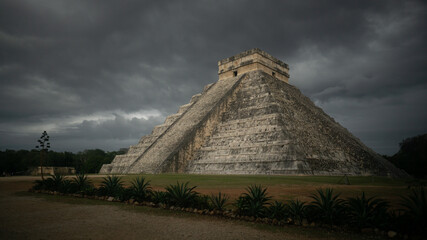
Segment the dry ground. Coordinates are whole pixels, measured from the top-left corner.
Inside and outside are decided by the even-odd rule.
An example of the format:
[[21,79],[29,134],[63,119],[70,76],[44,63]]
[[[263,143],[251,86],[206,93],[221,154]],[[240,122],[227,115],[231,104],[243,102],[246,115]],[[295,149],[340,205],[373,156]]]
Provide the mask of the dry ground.
[[27,193],[26,191],[37,177],[2,177],[0,181],[0,239],[222,239],[310,239],[369,239],[373,236],[363,235],[310,227],[299,227],[295,226],[277,227],[225,219],[144,207],[136,207],[118,203],[103,202],[95,200]]

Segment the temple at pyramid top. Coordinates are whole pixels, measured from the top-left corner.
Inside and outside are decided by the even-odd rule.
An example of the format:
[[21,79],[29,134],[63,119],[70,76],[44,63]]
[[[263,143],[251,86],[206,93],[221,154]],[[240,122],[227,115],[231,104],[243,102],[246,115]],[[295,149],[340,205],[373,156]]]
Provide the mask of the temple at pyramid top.
[[105,174],[118,173],[181,173],[204,174],[264,174],[303,175],[378,175],[405,176],[407,175],[369,148],[306,97],[295,87],[289,84],[289,66],[265,52],[255,48],[219,61],[219,80],[204,87],[201,93],[192,96],[187,104],[182,105],[177,112],[168,116],[163,123],[155,127],[150,134],[142,137],[137,144],[131,146],[126,154],[116,156],[112,163],[103,165],[100,172]]
[[234,56],[218,61],[218,70],[219,80],[225,79],[231,77],[235,77],[254,70],[260,70],[278,79],[287,83],[289,78],[289,66],[285,63],[279,60],[267,53],[257,48],[255,48],[238,54]]

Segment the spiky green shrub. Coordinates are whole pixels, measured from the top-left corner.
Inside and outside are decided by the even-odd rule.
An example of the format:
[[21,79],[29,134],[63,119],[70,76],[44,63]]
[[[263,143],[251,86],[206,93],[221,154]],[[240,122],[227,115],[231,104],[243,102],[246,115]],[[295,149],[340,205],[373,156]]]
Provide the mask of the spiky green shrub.
[[50,177],[44,180],[45,189],[51,191],[59,191],[63,183],[64,179],[64,177],[60,174],[57,173],[53,175],[48,176]]
[[220,192],[216,195],[212,194],[209,196],[209,199],[212,209],[218,210],[222,211],[225,210],[225,206],[227,205],[229,198],[229,196]]
[[132,180],[131,184],[132,196],[136,201],[141,202],[146,201],[149,199],[151,191],[150,182],[151,181],[146,181],[144,177],[140,176]]
[[103,180],[99,189],[99,195],[104,196],[120,197],[119,196],[123,188],[123,184],[122,179],[121,177],[113,176],[109,175],[109,176],[103,178]]
[[150,193],[150,197],[152,201],[156,204],[165,204],[167,205],[169,201],[168,198],[168,194],[166,192],[162,191],[153,191]]
[[90,194],[93,193],[93,185],[91,180],[84,174],[77,174],[72,180],[75,185],[76,189],[77,192],[88,195],[92,195]]
[[64,193],[73,193],[77,192],[77,190],[76,186],[72,181],[68,179],[64,179],[61,184],[58,190],[59,192]]
[[132,198],[133,194],[133,192],[132,188],[124,188],[123,186],[119,192],[118,196],[116,197],[120,200],[119,201],[123,202],[127,201]]
[[197,187],[196,186],[190,187],[188,186],[189,182],[184,183],[180,183],[178,182],[174,185],[170,185],[165,188],[169,202],[170,205],[182,207],[187,207],[191,206],[198,194],[198,193],[193,190]]
[[191,207],[199,209],[206,209],[211,210],[213,209],[211,204],[210,203],[210,196],[203,194],[198,194],[194,199],[192,205],[191,203]]
[[307,207],[306,203],[297,199],[295,200],[293,199],[288,202],[288,206],[287,211],[288,217],[292,219],[293,222],[299,225],[301,225],[303,220],[306,216]]
[[267,217],[272,218],[270,219],[284,220],[287,216],[288,210],[286,204],[282,203],[283,202],[274,201],[267,209],[266,213]]
[[392,209],[388,212],[386,224],[387,229],[393,230],[400,233],[411,233],[412,230],[413,232],[413,227],[410,218],[406,215],[405,215],[403,210],[399,209]]
[[257,217],[264,217],[266,212],[267,207],[271,197],[267,195],[267,188],[264,188],[260,185],[252,185],[246,188],[246,193],[244,193],[236,200],[235,205],[239,214],[242,215]]
[[427,198],[426,193],[424,187],[417,187],[412,189],[408,196],[401,196],[401,206],[403,206],[403,217],[408,220],[411,229],[415,232],[420,233],[427,230]]
[[63,190],[63,185],[65,178],[60,174],[57,173],[53,175],[49,175],[49,177],[45,179],[39,180],[34,181],[34,184],[32,188],[35,190],[42,190],[55,191],[59,191]]
[[326,190],[321,189],[317,189],[315,194],[310,195],[314,199],[311,203],[309,207],[310,207],[314,215],[314,219],[327,224],[336,224],[341,223],[345,215],[344,214],[344,200],[340,199],[339,196],[341,194],[334,194],[333,189],[329,188],[324,189]]
[[388,215],[387,210],[388,212],[389,203],[382,199],[377,198],[373,197],[367,199],[363,191],[362,194],[363,195],[352,198],[348,198],[345,204],[347,208],[347,212],[349,219],[351,225],[359,228],[360,229],[368,227],[384,227],[384,225],[387,221]]

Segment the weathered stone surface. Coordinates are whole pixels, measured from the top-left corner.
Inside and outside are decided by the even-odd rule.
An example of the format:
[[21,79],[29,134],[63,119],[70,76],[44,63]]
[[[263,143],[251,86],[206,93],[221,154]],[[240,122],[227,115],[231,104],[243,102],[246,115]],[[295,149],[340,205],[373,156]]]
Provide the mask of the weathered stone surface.
[[[248,71],[243,74],[222,79],[214,84],[207,86],[201,94],[193,96],[189,104],[183,105],[176,114],[169,116],[162,125],[157,126],[150,135],[143,137],[137,145],[131,147],[127,154],[117,156],[111,164],[102,166],[101,173],[142,173],[180,172],[207,174],[304,174],[327,175],[381,175],[404,176],[405,174],[366,146],[349,132],[316,106],[296,88],[290,85],[285,81],[277,79],[277,75],[261,70]],[[223,63],[240,62],[236,57]],[[239,70],[235,63],[232,70]]]

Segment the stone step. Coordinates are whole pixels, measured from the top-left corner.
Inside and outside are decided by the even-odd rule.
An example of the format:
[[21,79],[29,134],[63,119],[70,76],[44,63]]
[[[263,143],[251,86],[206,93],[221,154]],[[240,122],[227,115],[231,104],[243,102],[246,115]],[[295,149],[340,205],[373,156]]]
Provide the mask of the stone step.
[[217,174],[305,174],[310,174],[311,170],[307,163],[303,161],[297,160],[293,160],[291,161],[277,161],[255,162],[222,163],[195,164],[189,168],[189,172],[192,173]]
[[205,85],[204,90],[203,88],[203,93],[202,94],[208,91],[215,83],[212,83]]
[[243,107],[239,108],[236,112],[229,112],[225,114],[224,113],[224,118],[230,120],[242,119],[249,118],[256,116],[270,114],[276,113],[280,113],[280,106],[276,103],[269,102],[267,103],[262,103],[258,105],[249,106],[247,107]]
[[225,148],[225,147],[214,149],[216,148],[212,148],[209,150],[205,150],[207,149],[200,150],[200,158],[209,158],[217,156],[227,155],[227,156],[231,155],[235,155],[256,154],[264,153],[277,154],[285,154],[289,151],[289,146],[287,145],[278,145],[274,146],[255,147],[233,148]]
[[226,162],[249,162],[253,161],[255,162],[272,161],[295,160],[293,155],[285,155],[278,153],[253,153],[247,154],[249,153],[237,155],[224,154],[222,155],[218,153],[212,156],[208,156],[210,158],[205,158],[206,156],[199,156],[204,158],[198,158],[195,162],[196,163],[204,163],[215,162],[219,163]]
[[162,134],[170,125],[168,125],[164,124],[166,125],[161,125],[155,126],[152,132],[153,137],[156,137]]
[[149,147],[135,164],[131,166],[129,173],[140,173],[138,172],[155,173],[161,170],[162,164],[181,147],[186,137],[190,135],[198,129],[198,126],[206,120],[206,116],[221,102],[226,101],[227,94],[230,94],[232,90],[236,88],[241,79],[248,75],[243,75],[241,76],[227,79],[227,81],[219,81],[213,85],[207,87],[201,98],[190,108],[169,128]]
[[248,142],[243,142],[238,145],[240,146],[221,146],[215,145],[215,146],[207,144],[206,145],[206,146],[201,147],[200,151],[205,151],[226,150],[236,150],[248,148],[253,148],[274,147],[283,147],[288,146],[291,142],[291,140],[282,140],[278,141],[271,141],[267,143],[265,142],[256,142],[252,143]]
[[257,116],[253,116],[248,118],[233,119],[229,119],[226,121],[219,124],[217,128],[217,131],[225,131],[230,129],[245,128],[249,128],[257,126],[279,125],[279,119],[281,118],[281,114],[277,113],[272,113],[270,114],[266,114]]
[[261,125],[257,125],[248,127],[243,127],[237,124],[232,127],[228,126],[227,128],[222,128],[221,130],[223,131],[217,131],[214,133],[214,137],[220,137],[244,135],[247,135],[259,133],[278,132],[283,130],[284,129],[282,126],[278,125],[274,125],[270,124],[270,125],[265,124]]
[[140,144],[147,143],[145,142],[150,142],[153,137],[156,137],[151,134],[148,135],[144,136],[144,138],[141,138],[141,139],[138,143],[137,145],[131,145],[134,146],[138,146]]
[[235,146],[239,146],[244,143],[263,143],[267,144],[280,140],[281,136],[283,136],[284,135],[276,132],[271,132],[267,134],[262,134],[242,135],[238,136],[222,137],[214,137],[216,136],[211,137],[208,143],[205,144],[208,146],[227,146],[231,147]]
[[199,98],[203,95],[200,93],[193,95],[190,101],[190,103],[194,103],[195,102],[199,99],[201,99]]
[[166,118],[165,123],[165,124],[172,125],[181,115],[181,113],[178,113],[170,115]]
[[192,106],[193,104],[191,101],[190,103],[180,106],[180,107],[177,113],[181,114],[185,112],[188,108]]

